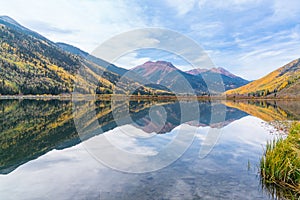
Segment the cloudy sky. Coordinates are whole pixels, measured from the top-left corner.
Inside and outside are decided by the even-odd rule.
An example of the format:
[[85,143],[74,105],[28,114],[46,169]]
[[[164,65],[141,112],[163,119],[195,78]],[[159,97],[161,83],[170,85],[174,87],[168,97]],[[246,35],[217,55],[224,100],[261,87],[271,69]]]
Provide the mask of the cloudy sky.
[[[60,41],[74,45],[90,53],[100,45],[114,36],[134,29],[152,27],[165,28],[175,31],[192,39],[202,47],[216,66],[225,68],[236,74],[251,80],[256,79],[295,59],[300,57],[300,1],[296,0],[287,1],[277,0],[193,0],[156,0],[143,1],[137,0],[125,1],[117,0],[113,1],[107,0],[45,0],[41,1],[33,0],[1,0],[0,15],[7,15],[13,18],[23,25],[38,32],[56,42]],[[185,62],[167,53],[149,49],[145,51],[141,50],[130,52],[115,62],[127,68],[140,64],[148,60],[165,60],[170,61],[183,70],[190,68]],[[129,43],[132,38],[127,38]],[[196,66],[203,68],[207,66]]]

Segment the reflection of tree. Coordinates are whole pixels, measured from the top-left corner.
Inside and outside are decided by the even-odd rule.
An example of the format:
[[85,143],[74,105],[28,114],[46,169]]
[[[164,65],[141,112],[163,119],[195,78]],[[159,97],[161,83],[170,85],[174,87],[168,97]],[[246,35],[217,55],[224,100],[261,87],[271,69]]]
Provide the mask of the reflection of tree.
[[[21,101],[15,100],[0,100],[0,173],[9,173],[21,164],[38,157],[53,149],[60,149],[70,147],[81,142],[81,139],[88,139],[102,132],[97,131],[100,127],[103,133],[118,126],[134,123],[132,124],[146,132],[166,133],[183,123],[187,122],[192,125],[201,126],[206,126],[211,125],[211,108],[216,103],[208,102],[198,102],[194,104],[187,102],[182,102],[180,106],[179,102],[157,101],[82,101],[76,102],[53,100],[46,101],[40,100],[25,100]],[[148,114],[152,106],[162,106],[166,114],[166,121],[158,124],[152,121]],[[214,124],[221,123],[223,126],[246,115],[245,113],[232,108],[227,108],[226,118],[224,122],[215,121]],[[73,119],[73,114],[80,120],[77,120],[84,133],[83,137],[79,137]],[[181,114],[181,106],[187,107],[192,112],[183,120]],[[192,111],[196,110],[195,105],[198,106],[200,116],[196,116]]]
[[300,110],[299,112],[300,107],[299,103],[294,101],[271,101],[250,100],[246,101],[226,101],[225,104],[227,106],[239,109],[251,115],[255,116],[264,120],[264,121],[283,120],[299,120],[300,118]]
[[58,101],[42,101],[24,100],[20,102],[16,100],[2,100],[0,103],[0,143],[1,151],[0,158],[0,169],[2,173],[7,173],[14,169],[19,165],[27,161],[35,158],[45,153],[54,148],[64,148],[71,145],[69,143],[79,142],[72,119],[72,108],[70,102]]

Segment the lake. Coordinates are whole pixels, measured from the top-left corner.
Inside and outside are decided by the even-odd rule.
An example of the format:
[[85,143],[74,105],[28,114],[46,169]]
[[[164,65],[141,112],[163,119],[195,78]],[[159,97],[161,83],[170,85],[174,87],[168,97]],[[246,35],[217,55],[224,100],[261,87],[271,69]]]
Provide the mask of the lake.
[[269,122],[273,121],[300,120],[300,102],[292,101],[157,101],[93,101],[27,100],[0,100],[0,199],[146,199],[275,199],[262,185],[259,174],[259,162],[266,142],[282,135],[282,131],[276,129]]

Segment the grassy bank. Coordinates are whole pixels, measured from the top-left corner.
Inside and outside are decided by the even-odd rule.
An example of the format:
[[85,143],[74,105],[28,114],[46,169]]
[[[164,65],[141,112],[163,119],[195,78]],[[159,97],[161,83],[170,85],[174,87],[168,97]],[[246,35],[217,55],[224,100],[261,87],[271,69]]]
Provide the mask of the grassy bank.
[[267,143],[265,151],[260,163],[261,172],[261,176],[264,183],[268,184],[272,184],[286,190],[287,189],[298,196],[300,193],[300,122],[293,124],[286,139],[282,139],[272,141]]

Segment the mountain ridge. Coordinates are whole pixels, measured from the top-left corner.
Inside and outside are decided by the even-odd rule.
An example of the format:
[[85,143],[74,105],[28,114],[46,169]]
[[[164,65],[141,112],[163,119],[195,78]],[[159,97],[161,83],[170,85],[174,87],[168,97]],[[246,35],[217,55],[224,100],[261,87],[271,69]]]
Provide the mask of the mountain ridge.
[[[126,94],[134,89],[138,89],[140,94],[159,94],[153,90],[159,91],[165,94],[170,92],[170,90],[177,88],[179,93],[186,93],[186,89],[180,87],[188,83],[196,95],[216,95],[221,94],[219,88],[225,88],[225,95],[258,96],[278,96],[282,97],[293,96],[299,96],[300,85],[299,80],[299,66],[300,60],[298,59],[267,75],[267,80],[262,81],[261,79],[251,82],[233,74],[227,70],[221,67],[209,69],[195,69],[184,71],[177,68],[171,62],[159,60],[146,62],[129,70],[119,67],[100,58],[94,56],[74,46],[60,42],[55,43],[41,35],[21,25],[13,19],[7,16],[0,16],[0,63],[1,67],[0,72],[0,95],[7,94],[13,95],[18,94],[52,94],[54,95],[73,92],[75,80],[81,82],[77,87],[78,91],[83,93],[112,94],[114,90]],[[151,82],[143,86],[144,78]],[[260,81],[262,86],[256,86]],[[218,81],[220,76],[223,82]],[[209,91],[207,84],[211,87]],[[121,77],[123,82],[120,83]]]
[[195,75],[195,76],[210,77],[216,76],[218,74],[220,75],[223,81],[225,88],[225,90],[228,90],[240,87],[244,85],[249,83],[250,81],[244,79],[240,77],[233,74],[227,70],[221,67],[219,67],[217,68],[206,69],[202,68],[198,68],[186,71],[187,73]]
[[192,69],[184,72],[194,75],[198,75],[202,73],[209,72],[209,71],[212,72],[222,74],[232,78],[234,78],[238,77],[227,70],[221,67],[214,67],[210,69],[200,68]]
[[202,77],[197,77],[193,75],[184,72],[175,67],[172,63],[165,61],[160,61],[152,62],[154,61],[148,61],[129,70],[135,73],[145,79],[155,84],[159,84],[167,87],[172,91],[176,91],[176,93],[189,93],[191,92],[197,95],[207,95],[209,92],[205,82]]
[[278,97],[287,98],[292,97],[292,98],[296,97],[300,97],[300,58],[295,60],[294,60],[283,66],[271,72],[265,76],[261,78],[239,88],[228,91],[224,93],[229,96],[235,96],[262,97],[264,96],[269,97]]
[[61,48],[66,51],[73,54],[83,57],[88,60],[97,64],[108,70],[117,74],[121,76],[128,72],[128,70],[117,66],[102,59],[94,56],[84,51],[77,47],[73,46],[72,45],[60,42],[55,43]]
[[[102,60],[89,56],[88,57],[93,59],[88,59],[65,50],[60,46],[41,35],[22,26],[11,18],[2,16],[0,19],[0,76],[0,95],[28,95],[47,94],[56,95],[66,93],[70,93],[74,91],[85,94],[112,94],[114,90],[120,93],[125,94],[131,91],[135,94],[140,93],[150,94],[157,93],[164,93],[167,91],[158,90],[145,86],[139,84],[127,78],[123,78],[120,83],[121,75],[108,70],[96,62],[101,62],[103,65],[110,64]],[[114,69],[121,71],[122,69],[115,66],[109,66]],[[77,53],[81,51],[77,47]]]
[[[224,86],[226,90],[239,87],[250,82],[243,79],[233,74],[222,68],[204,69],[199,68],[191,70],[184,72],[177,68],[172,63],[165,61],[159,61],[161,60],[155,62],[151,61],[146,62],[131,69],[130,70],[151,81],[157,84],[163,84],[169,87],[174,88],[174,86],[181,87],[181,85],[177,85],[173,82],[180,82],[179,78],[187,80],[194,90],[197,95],[207,95],[212,92],[218,94],[218,89],[220,89]],[[216,90],[214,91],[209,91],[207,85],[210,84],[210,90]]]

